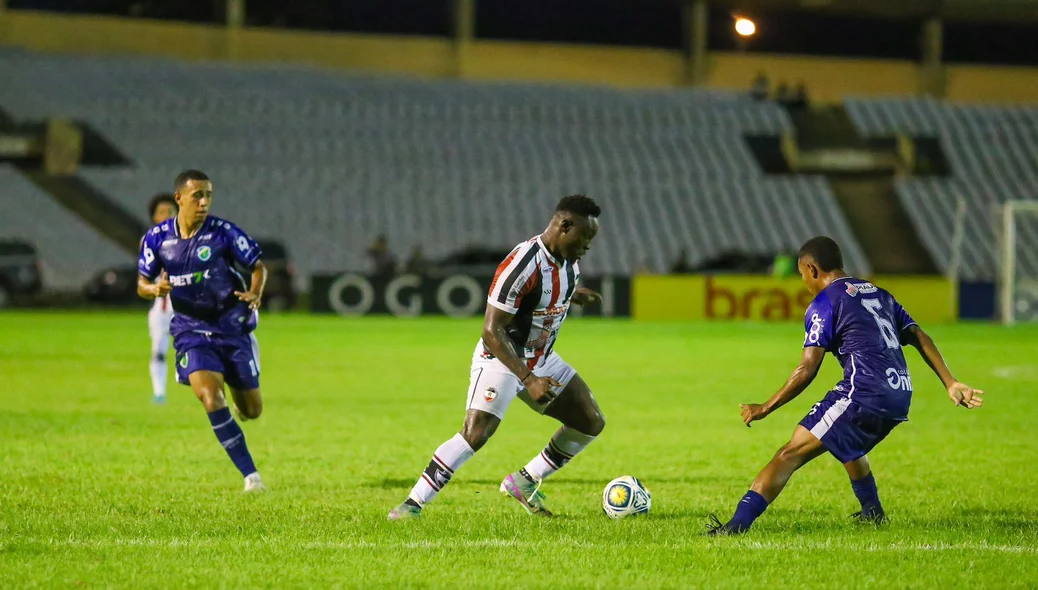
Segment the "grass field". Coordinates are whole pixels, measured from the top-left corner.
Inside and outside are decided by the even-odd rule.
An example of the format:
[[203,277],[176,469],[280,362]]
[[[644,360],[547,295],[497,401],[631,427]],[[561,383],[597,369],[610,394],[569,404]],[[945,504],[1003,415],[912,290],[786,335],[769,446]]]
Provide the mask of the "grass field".
[[[168,405],[156,408],[149,399],[146,316],[142,313],[0,313],[0,588],[43,587],[514,587],[813,587],[1038,587],[1038,511],[1035,507],[1038,407],[1038,329],[971,325],[931,329],[959,378],[989,391],[986,407],[974,413],[955,408],[912,350],[915,391],[912,418],[870,455],[892,525],[880,530],[855,526],[846,517],[858,508],[841,467],[829,457],[805,467],[747,537],[710,539],[701,536],[710,511],[727,518],[754,476],[811,405],[837,380],[838,366],[829,358],[816,385],[788,407],[748,430],[739,420],[737,402],[766,400],[796,362],[803,330],[795,324],[643,324],[574,319],[566,325],[557,350],[591,383],[609,420],[601,439],[545,485],[557,519],[535,520],[495,491],[502,477],[522,465],[543,447],[556,425],[517,403],[488,447],[465,466],[418,522],[388,523],[385,513],[404,498],[434,448],[459,428],[465,400],[469,357],[478,335],[479,321],[364,319],[265,316],[260,328],[265,414],[244,429],[270,493],[244,497],[239,476],[212,434],[204,412],[187,388],[173,385]],[[653,492],[654,512],[646,519],[612,522],[601,515],[600,494],[606,481],[622,474],[638,475]]]

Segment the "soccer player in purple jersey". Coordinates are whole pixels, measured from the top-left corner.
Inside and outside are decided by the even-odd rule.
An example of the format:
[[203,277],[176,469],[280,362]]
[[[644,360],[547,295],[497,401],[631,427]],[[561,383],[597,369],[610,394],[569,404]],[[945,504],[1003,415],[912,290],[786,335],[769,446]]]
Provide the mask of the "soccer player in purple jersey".
[[[170,325],[176,357],[177,381],[190,386],[205,408],[216,436],[244,478],[246,492],[262,491],[264,486],[246,445],[244,434],[228,408],[224,395],[224,384],[229,385],[239,419],[257,419],[263,410],[258,378],[260,370],[257,341],[253,333],[258,321],[258,311],[267,276],[259,245],[234,224],[209,214],[214,189],[208,176],[197,170],[187,170],[177,176],[174,186],[178,215],[151,228],[143,238],[138,264],[138,293],[142,298],[170,297],[175,313]],[[250,289],[236,267],[250,269],[252,277]]]
[[913,387],[901,346],[913,345],[940,379],[953,403],[968,409],[981,407],[984,393],[954,379],[936,345],[891,294],[869,282],[848,276],[843,270],[842,254],[836,242],[827,237],[815,237],[805,243],[798,253],[798,267],[806,287],[815,297],[805,315],[806,334],[801,362],[782,388],[764,404],[740,404],[742,419],[746,425],[761,420],[802,393],[816,377],[826,352],[831,352],[844,368],[844,379],[818,403],[798,425],[791,438],[757,476],[750,489],[741,500],[732,519],[725,524],[712,514],[708,535],[743,534],[778,496],[794,472],[812,459],[829,452],[844,465],[862,510],[851,516],[863,522],[881,523],[887,520],[866,455],[900,423],[907,420]]

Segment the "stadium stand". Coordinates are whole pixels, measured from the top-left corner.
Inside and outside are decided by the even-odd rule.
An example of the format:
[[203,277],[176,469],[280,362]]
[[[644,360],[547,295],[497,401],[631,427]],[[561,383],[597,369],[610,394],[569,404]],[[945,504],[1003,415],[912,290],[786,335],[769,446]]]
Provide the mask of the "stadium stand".
[[733,247],[762,254],[795,247],[807,236],[822,233],[844,236],[850,269],[861,274],[870,270],[826,182],[818,177],[767,177],[761,172],[741,135],[748,133],[775,134],[791,126],[786,113],[780,106],[734,93],[708,91],[626,92],[598,88],[412,81],[350,77],[305,68],[236,66],[143,59],[12,55],[0,57],[0,77],[18,82],[0,87],[0,105],[20,119],[67,115],[91,124],[136,162],[132,168],[84,168],[81,175],[139,216],[147,196],[167,188],[175,174],[184,167],[201,167],[214,177],[218,200],[215,211],[235,220],[259,237],[276,237],[287,243],[303,275],[322,270],[366,269],[365,248],[377,233],[387,233],[397,253],[419,243],[431,259],[471,244],[505,247],[541,229],[546,212],[563,193],[587,192],[605,205],[604,231],[584,269],[590,273],[628,273],[641,266],[663,272],[680,250],[687,249],[692,264]]
[[44,283],[48,288],[77,289],[98,270],[111,266],[127,265],[127,254],[18,173],[12,165],[0,164],[0,236],[24,240],[36,246],[43,264]]
[[1007,200],[1038,199],[1038,112],[1038,108],[951,105],[932,99],[854,99],[845,101],[847,109],[861,134],[874,137],[901,134],[938,137],[954,172],[950,178],[906,178],[897,180],[896,190],[924,243],[942,270],[947,271],[952,259],[952,242],[956,208],[960,198],[966,205],[965,227],[960,276],[970,280],[994,280],[997,274],[998,218],[999,206]]

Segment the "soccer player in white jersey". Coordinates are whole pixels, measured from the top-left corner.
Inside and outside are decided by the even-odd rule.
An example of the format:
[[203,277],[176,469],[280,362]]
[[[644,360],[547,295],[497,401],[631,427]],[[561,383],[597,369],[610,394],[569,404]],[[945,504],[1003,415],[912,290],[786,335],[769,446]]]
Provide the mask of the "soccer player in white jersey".
[[[148,322],[151,341],[150,371],[153,393],[153,402],[157,404],[165,403],[166,399],[168,369],[166,359],[170,343],[170,325],[173,315],[173,310],[169,295],[162,297],[156,297],[148,315]],[[177,211],[176,202],[172,194],[161,193],[154,196],[149,202],[148,209],[153,227],[175,216]]]
[[599,228],[600,207],[589,196],[573,195],[561,199],[548,226],[542,234],[516,246],[498,268],[490,289],[481,339],[475,348],[467,397],[467,411],[461,431],[439,447],[405,501],[389,513],[389,520],[413,518],[449,483],[455,472],[491,438],[516,396],[538,413],[557,419],[562,425],[543,449],[522,468],[509,474],[501,483],[500,492],[520,503],[529,513],[551,516],[540,488],[543,480],[555,473],[595,440],[605,427],[605,419],[588,385],[553,349],[559,331],[571,304],[584,305],[600,299],[600,295],[586,288],[577,288],[580,274],[578,261],[585,255]]

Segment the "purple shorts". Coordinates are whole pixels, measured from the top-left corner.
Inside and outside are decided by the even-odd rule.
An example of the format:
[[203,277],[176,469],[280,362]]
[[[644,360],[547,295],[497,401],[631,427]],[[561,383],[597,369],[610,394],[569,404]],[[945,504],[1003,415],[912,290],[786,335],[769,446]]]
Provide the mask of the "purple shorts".
[[823,400],[815,404],[809,413],[800,423],[822,442],[828,451],[843,464],[860,458],[869,452],[891,432],[901,421],[887,418],[874,414],[840,392],[833,391],[828,393]]
[[223,374],[226,384],[235,389],[259,389],[259,375],[260,371],[258,343],[254,335],[230,336],[208,335],[191,332],[181,334],[174,339],[174,347],[176,351],[176,365],[177,381],[182,384],[189,385],[189,375],[194,372],[204,370]]

